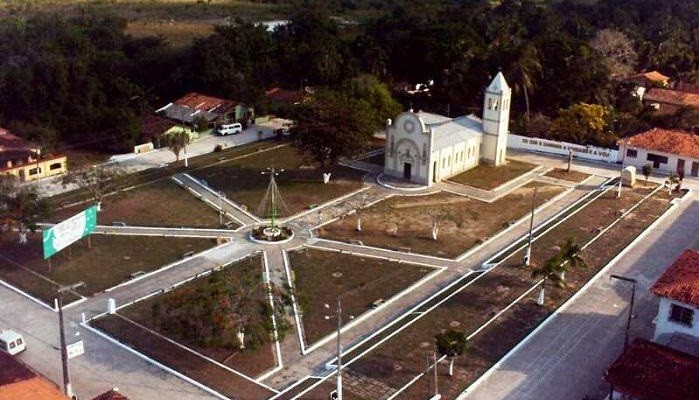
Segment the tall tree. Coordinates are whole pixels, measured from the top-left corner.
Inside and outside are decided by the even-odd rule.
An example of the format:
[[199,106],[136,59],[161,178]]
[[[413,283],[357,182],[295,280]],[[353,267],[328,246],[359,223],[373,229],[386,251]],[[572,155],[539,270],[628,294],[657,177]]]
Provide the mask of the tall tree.
[[110,163],[69,170],[67,174],[63,176],[62,181],[63,188],[69,188],[74,186],[88,193],[90,197],[97,205],[99,210],[101,210],[103,198],[108,194],[116,190],[122,185],[126,172],[122,167],[115,163]]
[[177,161],[179,161],[181,152],[184,149],[186,153],[186,146],[191,141],[190,137],[188,133],[185,129],[183,129],[167,134],[161,136],[161,144],[169,148],[171,152],[175,155]]
[[571,268],[586,268],[587,265],[583,255],[582,248],[577,244],[573,238],[567,238],[564,242],[560,243],[558,252],[546,261],[543,265],[537,266],[535,265],[531,272],[532,279],[538,279],[542,278],[543,280],[537,302],[540,305],[544,305],[546,283],[550,282],[561,288],[565,286],[565,272]]
[[447,331],[436,335],[437,348],[439,353],[448,357],[450,361],[449,366],[449,376],[453,376],[453,369],[456,357],[465,353],[468,345],[467,336],[463,332],[452,330]]
[[49,199],[39,197],[38,193],[32,187],[19,187],[16,180],[13,176],[4,175],[0,175],[0,223],[3,227],[0,231],[1,233],[6,230],[16,230],[20,244],[26,244],[28,231],[34,232],[38,228],[37,222],[48,219],[53,211]]
[[565,109],[560,110],[557,118],[553,120],[551,128],[554,134],[557,139],[574,143],[585,145],[589,144],[606,146],[613,143],[615,138],[610,130],[609,110],[602,106],[595,104],[579,103]]
[[591,47],[597,51],[603,58],[604,63],[610,72],[612,77],[619,78],[628,76],[634,72],[637,59],[637,54],[632,41],[625,33],[614,29],[605,28],[598,31],[590,42]]

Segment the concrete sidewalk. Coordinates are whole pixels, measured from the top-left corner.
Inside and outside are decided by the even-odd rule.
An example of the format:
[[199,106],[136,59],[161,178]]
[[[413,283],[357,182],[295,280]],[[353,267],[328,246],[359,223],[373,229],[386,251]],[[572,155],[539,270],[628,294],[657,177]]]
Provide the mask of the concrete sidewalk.
[[462,398],[470,400],[493,400],[497,399],[518,400],[582,400],[586,395],[594,399],[603,399],[609,388],[601,379],[608,366],[621,354],[631,288],[623,282],[612,282],[607,278],[611,273],[632,277],[638,280],[634,313],[630,337],[651,338],[654,327],[651,322],[657,313],[657,299],[648,292],[649,287],[679,255],[686,248],[699,248],[699,198],[695,193],[638,243],[617,263],[594,283],[568,307],[502,364],[488,377]]

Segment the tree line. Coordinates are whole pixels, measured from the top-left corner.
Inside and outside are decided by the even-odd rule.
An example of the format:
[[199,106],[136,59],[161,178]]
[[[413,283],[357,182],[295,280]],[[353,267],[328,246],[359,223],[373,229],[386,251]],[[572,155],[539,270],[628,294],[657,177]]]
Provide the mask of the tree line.
[[[130,149],[140,132],[139,117],[191,89],[257,105],[263,113],[268,108],[263,91],[276,85],[292,89],[313,86],[340,92],[360,76],[370,76],[389,87],[403,106],[454,115],[480,111],[483,86],[501,68],[513,88],[513,129],[523,132],[549,131],[561,111],[590,104],[605,107],[605,128],[585,139],[593,144],[608,144],[615,137],[657,123],[632,102],[618,78],[640,70],[656,69],[681,81],[695,82],[699,69],[699,0],[602,0],[593,3],[570,0],[547,2],[528,0],[505,0],[496,4],[488,0],[466,0],[411,2],[381,0],[321,2],[295,0],[290,23],[270,32],[263,26],[240,20],[217,27],[211,36],[193,41],[190,47],[175,50],[161,37],[135,39],[125,33],[126,21],[117,17],[88,11],[72,17],[38,15],[5,17],[0,25],[0,124],[48,147],[59,141],[83,144],[110,151]],[[433,82],[430,92],[408,95],[394,89],[409,84]],[[354,19],[333,17],[337,11],[364,9],[367,17]],[[682,116],[658,122],[668,126],[688,119]],[[561,131],[558,138],[576,139]],[[388,116],[378,112],[378,121]]]

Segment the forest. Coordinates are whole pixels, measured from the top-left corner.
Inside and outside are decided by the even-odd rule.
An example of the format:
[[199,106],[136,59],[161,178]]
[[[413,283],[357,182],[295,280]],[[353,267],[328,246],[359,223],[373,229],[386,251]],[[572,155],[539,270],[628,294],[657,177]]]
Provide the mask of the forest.
[[[501,69],[513,88],[513,131],[594,144],[613,145],[614,139],[654,125],[690,127],[698,119],[692,112],[661,118],[650,115],[631,98],[620,78],[645,70],[657,70],[677,81],[694,83],[699,73],[699,0],[600,0],[595,2],[510,0],[453,0],[416,2],[397,0],[339,0],[329,1],[290,0],[281,2],[289,12],[290,23],[271,31],[242,17],[216,27],[210,36],[194,39],[190,47],[174,48],[162,37],[133,37],[126,33],[127,19],[104,10],[94,11],[84,7],[78,14],[16,13],[3,16],[0,25],[0,125],[49,149],[62,142],[103,151],[124,151],[135,144],[141,131],[140,118],[190,90],[254,104],[262,112],[269,110],[263,96],[266,89],[277,86],[295,90],[308,85],[338,91],[360,76],[367,76],[391,89],[403,108],[412,107],[455,116],[480,110],[484,84]],[[604,120],[603,129],[580,133],[565,124],[583,115]],[[404,86],[432,82],[430,91],[409,95],[399,89]],[[386,115],[372,115],[370,119],[380,121]]]

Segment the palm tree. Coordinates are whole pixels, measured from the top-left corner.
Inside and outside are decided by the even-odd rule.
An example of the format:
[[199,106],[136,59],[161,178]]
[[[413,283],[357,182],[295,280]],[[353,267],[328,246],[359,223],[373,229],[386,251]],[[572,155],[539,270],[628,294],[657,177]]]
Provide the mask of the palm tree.
[[565,287],[565,272],[570,268],[586,268],[587,266],[583,255],[582,248],[577,244],[573,238],[567,238],[564,242],[560,244],[558,253],[547,260],[543,265],[533,268],[531,274],[533,279],[543,278],[539,295],[537,299],[537,304],[542,305],[544,304],[546,282],[549,281],[562,288]]
[[453,376],[453,368],[456,356],[461,355],[466,352],[467,344],[467,338],[465,333],[452,330],[447,331],[436,335],[437,348],[439,353],[450,358],[449,371],[449,376]]

